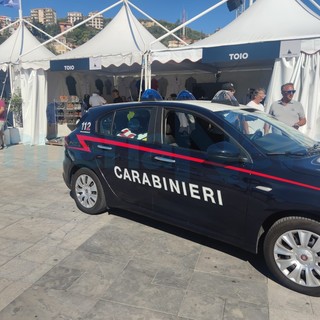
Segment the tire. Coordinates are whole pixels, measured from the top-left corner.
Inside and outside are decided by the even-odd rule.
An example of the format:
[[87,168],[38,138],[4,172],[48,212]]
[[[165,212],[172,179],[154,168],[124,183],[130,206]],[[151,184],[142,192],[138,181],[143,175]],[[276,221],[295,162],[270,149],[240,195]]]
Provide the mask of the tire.
[[104,193],[101,182],[95,173],[89,169],[85,168],[80,168],[73,176],[71,182],[71,192],[72,196],[75,201],[78,208],[82,211],[88,214],[98,214],[106,211],[107,210],[105,194]]
[[314,220],[302,217],[288,217],[278,220],[269,230],[264,241],[264,255],[265,261],[270,271],[276,279],[280,283],[288,288],[306,295],[316,296],[320,296],[320,223]]

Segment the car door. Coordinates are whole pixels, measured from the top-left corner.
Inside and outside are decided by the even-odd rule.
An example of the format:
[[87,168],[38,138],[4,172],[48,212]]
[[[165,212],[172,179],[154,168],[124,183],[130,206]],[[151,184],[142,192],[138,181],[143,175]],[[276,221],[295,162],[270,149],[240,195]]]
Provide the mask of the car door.
[[[242,157],[245,158],[242,148],[228,135],[222,130],[207,119],[202,117],[195,113],[181,109],[165,108],[158,121],[163,122],[162,129],[162,154],[153,158],[158,162],[157,173],[162,182],[162,187],[154,193],[154,210],[166,219],[178,224],[182,224],[186,227],[211,236],[218,236],[226,240],[231,238],[238,239],[242,238],[243,234],[248,198],[247,174],[242,172],[251,165],[250,161],[226,160],[208,158],[207,148],[213,144],[225,141],[235,145]],[[201,121],[211,127],[211,135],[205,134],[206,127],[202,125],[202,130],[198,128]],[[188,127],[181,126],[181,118],[187,119]],[[168,138],[168,131],[173,137]],[[174,113],[174,120],[170,119]],[[169,130],[167,125],[172,126]]]
[[154,109],[145,107],[123,108],[105,114],[98,122],[98,133],[102,138],[99,142],[95,144],[95,149],[98,154],[97,159],[98,166],[111,192],[112,203],[110,205],[134,211],[143,211],[148,212],[152,210],[152,190],[148,184],[143,179],[143,174],[150,170],[149,157],[146,157],[148,145],[150,144],[148,134],[149,127],[152,127]]

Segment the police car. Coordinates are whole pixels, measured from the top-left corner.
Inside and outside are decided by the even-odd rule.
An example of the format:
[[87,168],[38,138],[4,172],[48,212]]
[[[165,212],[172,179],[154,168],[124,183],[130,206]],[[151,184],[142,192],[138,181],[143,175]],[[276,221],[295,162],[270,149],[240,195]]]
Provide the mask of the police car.
[[262,251],[267,265],[274,276],[284,286],[308,295],[320,296],[320,145],[296,130],[255,109],[244,106],[235,106],[208,101],[182,100],[178,101],[147,101],[113,104],[92,108],[82,117],[75,130],[65,138],[64,179],[79,209],[88,214],[98,214],[113,208],[124,209],[188,229],[256,253]]

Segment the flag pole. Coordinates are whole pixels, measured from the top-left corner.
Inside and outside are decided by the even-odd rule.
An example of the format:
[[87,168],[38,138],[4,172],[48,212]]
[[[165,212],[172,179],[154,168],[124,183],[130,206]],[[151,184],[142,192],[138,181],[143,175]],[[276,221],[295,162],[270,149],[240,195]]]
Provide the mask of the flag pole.
[[22,2],[21,4],[22,0],[19,0],[19,19],[21,23],[23,18],[22,11]]

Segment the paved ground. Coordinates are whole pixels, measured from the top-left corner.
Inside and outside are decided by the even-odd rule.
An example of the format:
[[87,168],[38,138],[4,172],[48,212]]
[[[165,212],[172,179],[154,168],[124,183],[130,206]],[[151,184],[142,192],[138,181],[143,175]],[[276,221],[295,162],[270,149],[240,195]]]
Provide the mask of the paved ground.
[[275,320],[319,320],[320,308],[320,299],[297,294],[282,287],[270,280],[259,258],[229,246],[162,224],[127,213],[92,216],[85,215],[76,208],[62,179],[61,173],[63,148],[55,146],[40,146],[36,147],[16,145],[0,151],[1,174],[0,209],[0,319],[38,320],[132,320],[223,320],[239,319],[254,320],[266,319]]

